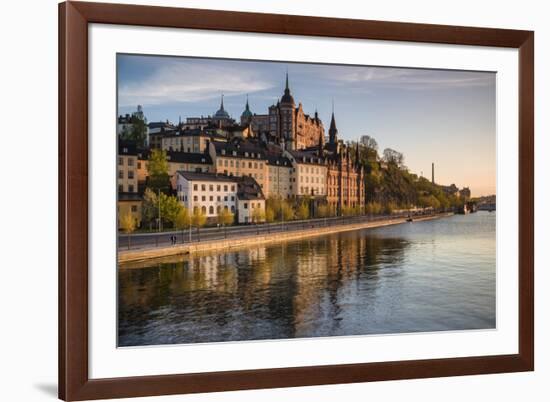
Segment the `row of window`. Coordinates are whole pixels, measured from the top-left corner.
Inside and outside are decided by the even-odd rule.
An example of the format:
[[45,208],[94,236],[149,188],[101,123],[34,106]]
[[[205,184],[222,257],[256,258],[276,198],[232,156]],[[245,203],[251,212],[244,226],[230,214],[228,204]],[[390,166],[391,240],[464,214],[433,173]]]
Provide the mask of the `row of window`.
[[[206,184],[201,184],[200,187],[201,191],[207,191],[207,187],[208,191],[213,192],[214,190],[214,186],[215,185],[211,184],[207,186]],[[223,191],[225,192],[229,191],[229,187],[230,188],[232,192],[235,192],[235,184],[231,184],[231,185],[224,184],[223,187]],[[216,192],[220,192],[222,188],[222,185],[218,184],[217,186],[216,184]],[[194,192],[199,190],[199,185],[194,183],[193,188]],[[182,191],[182,186],[178,184],[178,191]]]
[[[231,158],[231,160],[223,159],[225,160],[219,159],[218,160],[218,166],[231,167],[235,167],[240,168],[238,167],[247,168],[246,161],[242,161],[242,165],[240,167],[239,159],[234,162]],[[249,161],[248,164],[248,168],[250,169],[254,168],[255,169],[263,169],[263,164],[261,161],[258,165],[258,162],[254,162],[254,163]]]
[[[135,192],[135,189],[134,185],[130,184],[128,186],[128,192],[132,193]],[[120,193],[124,192],[124,186],[121,184],[119,184],[118,187],[118,192]]]
[[[119,157],[118,160],[118,165],[120,166],[124,166],[124,162],[125,158],[121,157]],[[127,158],[128,163],[126,164],[129,166],[134,166],[134,158]],[[138,160],[138,168],[141,168],[140,163]]]
[[[208,214],[210,215],[214,215],[214,210],[215,210],[213,206],[209,206],[207,210],[207,206],[194,206],[193,210],[194,212],[199,210],[200,207],[201,212],[206,215],[208,209]],[[229,210],[233,213],[235,213],[235,208],[233,205],[229,208],[228,206],[224,206],[223,209],[225,210]],[[216,208],[216,213],[219,214],[222,208],[219,204]]]
[[[223,201],[227,202],[229,200],[233,202],[235,201],[235,196],[229,196],[225,195],[224,197],[223,195]],[[184,195],[180,197],[181,202],[182,201],[187,201],[188,199],[186,195]],[[195,195],[194,194],[193,199],[194,203],[199,201],[199,196]],[[216,196],[216,201],[220,202],[222,201],[222,197],[220,196]],[[202,197],[201,195],[201,201],[207,201],[207,197],[203,195]],[[208,200],[212,202],[214,201],[214,196],[209,196]]]
[[[244,152],[244,157],[249,157],[254,158],[261,159],[261,153],[248,152]],[[226,155],[226,150],[224,149],[221,150],[221,155]],[[232,151],[231,155],[233,156],[237,156],[237,152],[236,151]]]
[[[134,171],[132,170],[128,170],[127,174],[127,178],[130,179],[134,179]],[[124,172],[123,170],[119,170],[118,173],[118,178],[120,179],[124,179]]]

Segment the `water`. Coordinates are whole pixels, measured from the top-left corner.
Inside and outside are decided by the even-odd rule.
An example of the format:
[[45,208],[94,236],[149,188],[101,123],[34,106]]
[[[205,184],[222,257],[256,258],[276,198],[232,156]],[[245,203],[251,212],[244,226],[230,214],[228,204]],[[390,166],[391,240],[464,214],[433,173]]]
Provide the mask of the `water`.
[[175,258],[171,261],[149,262],[140,268],[123,267],[119,272],[119,346],[127,346],[329,336],[495,328],[496,247],[495,213],[480,212],[429,221],[409,223],[388,227],[329,235],[321,237],[218,254]]

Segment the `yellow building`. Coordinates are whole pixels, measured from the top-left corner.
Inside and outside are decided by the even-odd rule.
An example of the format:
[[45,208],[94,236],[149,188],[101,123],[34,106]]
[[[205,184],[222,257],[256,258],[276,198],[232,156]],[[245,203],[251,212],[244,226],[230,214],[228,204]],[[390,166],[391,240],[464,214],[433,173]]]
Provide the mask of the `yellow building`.
[[141,213],[142,199],[138,193],[124,193],[118,194],[117,207],[117,214],[118,228],[121,229],[121,218],[127,214],[130,213],[135,220],[137,227],[141,226],[141,221],[142,217]]
[[118,148],[117,175],[118,193],[137,193],[138,189],[138,176],[137,172],[138,158],[135,144],[127,142],[119,141]]
[[277,195],[285,199],[291,198],[294,194],[295,185],[294,182],[294,169],[289,159],[281,154],[277,155],[268,154],[268,169],[269,179],[268,177],[269,185],[268,194],[273,195]]
[[192,129],[194,130],[177,131],[162,137],[161,144],[161,149],[168,151],[178,151],[190,153],[205,153],[208,149],[208,144],[212,141],[225,141],[227,137],[216,132],[221,130],[206,131],[202,129]]
[[209,144],[209,153],[212,160],[212,165],[215,173],[219,173],[229,176],[241,177],[246,176],[254,178],[266,196],[268,196],[269,190],[269,173],[265,148],[260,146],[256,141],[236,139],[228,143],[214,141]]
[[317,150],[285,151],[284,154],[291,162],[294,169],[294,174],[295,182],[293,188],[293,193],[296,197],[305,196],[322,197],[326,196],[327,192],[326,179],[327,181],[327,169],[326,160],[321,156]]

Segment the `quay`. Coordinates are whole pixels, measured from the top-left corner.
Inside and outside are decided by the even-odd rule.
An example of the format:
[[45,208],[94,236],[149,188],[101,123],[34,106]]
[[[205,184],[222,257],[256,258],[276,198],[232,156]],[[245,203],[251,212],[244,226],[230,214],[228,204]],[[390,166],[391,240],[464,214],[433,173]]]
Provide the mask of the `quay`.
[[[301,228],[296,225],[291,231],[273,232],[268,232],[263,229],[261,234],[258,227],[253,233],[242,234],[242,236],[171,245],[164,245],[157,247],[148,247],[128,250],[118,249],[118,262],[121,268],[125,268],[124,263],[136,262],[165,257],[216,251],[223,251],[247,248],[253,246],[310,238],[335,233],[407,223],[407,216],[388,216],[386,219],[364,220],[359,222],[339,223],[322,226],[323,221],[318,220],[313,224],[307,222],[303,223]],[[414,217],[414,222],[436,219],[453,215],[453,213],[446,212],[432,215]]]

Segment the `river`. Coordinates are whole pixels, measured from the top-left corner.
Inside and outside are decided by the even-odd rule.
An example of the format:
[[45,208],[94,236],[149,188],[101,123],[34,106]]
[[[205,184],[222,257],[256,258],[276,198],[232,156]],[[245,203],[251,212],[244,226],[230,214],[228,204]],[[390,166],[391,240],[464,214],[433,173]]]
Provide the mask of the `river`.
[[250,340],[477,329],[495,328],[496,250],[495,213],[478,212],[473,214],[328,235],[296,241],[216,254],[174,258],[170,261],[152,262],[141,268],[120,267],[118,274],[118,346],[132,346]]

